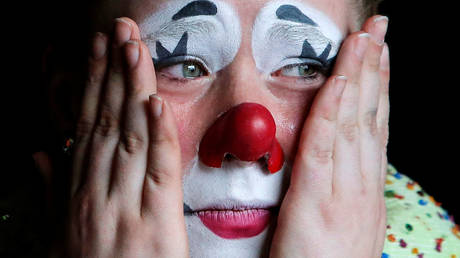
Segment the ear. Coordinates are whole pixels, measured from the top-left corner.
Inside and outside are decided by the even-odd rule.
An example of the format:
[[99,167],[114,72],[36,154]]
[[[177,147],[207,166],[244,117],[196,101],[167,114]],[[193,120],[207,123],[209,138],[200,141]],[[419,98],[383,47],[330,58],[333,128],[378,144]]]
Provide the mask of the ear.
[[46,152],[41,151],[32,154],[32,157],[34,161],[37,168],[44,179],[47,189],[51,189],[52,173],[52,164],[51,160],[49,156]]
[[[69,49],[57,48],[50,44],[43,49],[41,64],[41,76],[40,84],[35,86],[34,94],[30,112],[32,115],[31,122],[34,127],[32,144],[37,145],[32,147],[32,157],[47,186],[47,191],[51,191],[57,175],[53,175],[53,167],[57,170],[61,166],[57,163],[62,162],[63,147],[67,138],[72,137],[78,114],[80,97],[82,91],[84,86],[85,76],[81,76],[86,68],[86,63],[79,60],[83,58],[76,58],[77,53],[72,53]],[[62,43],[58,45],[63,45],[70,49],[70,46]],[[80,52],[79,54],[84,57]]]
[[51,123],[50,128],[58,138],[53,140],[60,142],[73,135],[75,125],[77,121],[82,93],[85,85],[87,64],[86,55],[86,49],[74,52],[69,49],[58,47],[49,46],[43,54],[42,68],[43,80],[43,85],[42,89],[44,94],[47,115]]

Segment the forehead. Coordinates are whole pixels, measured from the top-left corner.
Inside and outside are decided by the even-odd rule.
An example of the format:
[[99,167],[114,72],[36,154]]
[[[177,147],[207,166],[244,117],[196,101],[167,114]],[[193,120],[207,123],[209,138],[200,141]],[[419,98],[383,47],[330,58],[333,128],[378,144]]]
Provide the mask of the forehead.
[[[352,26],[353,21],[349,19],[351,13],[353,13],[351,4],[349,4],[349,0],[299,0],[295,1],[300,4],[304,3],[325,14],[328,18],[332,20],[340,30],[342,34],[346,34]],[[121,7],[128,12],[125,14],[134,18],[137,22],[141,22],[152,14],[157,12],[165,5],[174,1],[175,0],[130,0],[132,1],[125,0]],[[251,27],[254,20],[262,7],[267,4],[274,1],[264,0],[247,0],[243,1],[239,0],[220,0],[229,4],[239,15],[241,25],[244,27]]]

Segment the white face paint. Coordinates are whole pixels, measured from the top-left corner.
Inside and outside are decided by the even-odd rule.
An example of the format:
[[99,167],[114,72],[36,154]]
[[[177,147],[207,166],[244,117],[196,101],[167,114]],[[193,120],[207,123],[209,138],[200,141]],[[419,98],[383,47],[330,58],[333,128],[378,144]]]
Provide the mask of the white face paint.
[[[228,4],[217,1],[210,2],[206,1],[180,0],[168,1],[165,5],[160,7],[157,12],[148,17],[139,24],[142,39],[148,46],[153,58],[157,61],[156,65],[161,67],[180,62],[192,60],[200,62],[210,73],[214,73],[220,70],[232,62],[239,48],[241,40],[241,34],[238,16]],[[192,2],[206,2],[209,4],[202,6],[198,6],[198,11],[192,7],[189,11],[185,10],[181,13],[178,12]],[[159,44],[171,54],[165,58],[164,51],[159,51]],[[184,49],[178,53],[174,53],[177,47]],[[186,33],[187,40],[184,40],[184,33]],[[204,14],[197,15],[199,11]],[[182,43],[179,42],[183,39]]]
[[[247,162],[235,160],[224,161],[221,168],[209,168],[196,158],[191,163],[190,168],[184,177],[184,202],[195,212],[187,212],[185,217],[189,240],[191,257],[266,257],[270,245],[276,219],[276,212],[273,212],[268,220],[263,214],[257,213],[256,209],[279,207],[289,182],[290,167],[285,163],[281,171],[271,174],[257,162]],[[196,212],[209,209],[228,210],[240,210],[228,216],[209,213],[210,217],[217,215],[217,219],[211,219],[210,223],[206,223],[206,212]],[[234,228],[241,227],[241,231]]]
[[[276,220],[277,213],[269,211],[274,207],[279,207],[287,189],[291,168],[286,162],[280,172],[271,175],[259,162],[224,161],[221,168],[210,168],[196,158],[189,163],[183,178],[184,198],[184,210],[191,257],[267,257]],[[142,39],[147,43],[154,59],[164,66],[189,60],[199,60],[213,74],[232,62],[240,46],[241,34],[239,19],[229,5],[218,1],[204,1],[178,0],[170,1],[157,12],[140,23]],[[276,10],[285,2],[272,2],[263,8],[258,16],[253,28],[252,47],[257,66],[260,70],[269,73],[282,66],[289,57],[296,56],[298,61],[303,42],[307,37],[316,51],[323,50],[329,42],[332,46],[327,58],[333,57],[337,51],[340,35],[334,24],[323,14],[303,4],[289,1],[289,3],[298,7],[301,11],[320,25],[321,29],[276,18]],[[191,13],[213,13],[212,8],[206,10],[194,7],[184,11],[184,7],[197,2],[216,8],[215,15],[196,15],[184,17]],[[277,33],[272,33],[278,27]]]
[[[257,68],[262,72],[266,74],[270,74],[285,66],[299,64],[312,64],[322,66],[328,65],[324,61],[331,60],[336,56],[342,37],[339,29],[325,14],[303,2],[292,0],[283,0],[279,1],[272,1],[263,7],[257,17],[253,28],[252,43],[253,54]],[[310,45],[314,52],[304,47],[306,41]],[[328,44],[330,44],[330,50],[328,54],[327,52]],[[325,53],[322,58],[318,58],[323,53]]]

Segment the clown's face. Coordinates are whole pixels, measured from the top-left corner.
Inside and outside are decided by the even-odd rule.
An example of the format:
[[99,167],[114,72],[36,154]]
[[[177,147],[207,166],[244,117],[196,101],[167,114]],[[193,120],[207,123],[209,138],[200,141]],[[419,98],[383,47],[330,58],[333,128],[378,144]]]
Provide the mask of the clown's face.
[[304,1],[290,0],[272,1],[180,0],[154,1],[140,0],[129,6],[131,16],[138,22],[144,42],[148,45],[155,64],[159,95],[168,100],[173,108],[178,126],[183,161],[184,210],[192,257],[258,257],[267,255],[277,216],[277,212],[288,186],[291,167],[296,154],[299,135],[313,98],[326,79],[343,38],[352,30],[354,23],[349,17],[356,17],[347,0],[314,0]]

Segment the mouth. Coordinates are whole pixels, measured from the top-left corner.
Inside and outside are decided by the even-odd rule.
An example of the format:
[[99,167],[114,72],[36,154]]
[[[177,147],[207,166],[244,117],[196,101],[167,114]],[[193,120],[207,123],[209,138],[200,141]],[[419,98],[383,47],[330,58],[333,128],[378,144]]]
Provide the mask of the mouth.
[[184,213],[187,216],[197,216],[206,227],[215,234],[222,238],[229,239],[249,238],[260,234],[269,225],[270,219],[278,214],[279,207],[262,203],[245,203],[224,201],[217,204],[208,206],[198,210],[190,210]]

